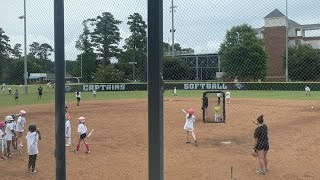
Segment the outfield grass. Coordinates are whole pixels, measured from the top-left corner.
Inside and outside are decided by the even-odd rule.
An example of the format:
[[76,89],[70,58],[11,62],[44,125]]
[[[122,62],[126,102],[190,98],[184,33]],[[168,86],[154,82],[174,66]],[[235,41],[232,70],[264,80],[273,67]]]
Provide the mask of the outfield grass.
[[[38,86],[29,86],[29,94],[27,95],[24,94],[24,86],[21,90],[19,86],[12,86],[12,93],[10,96],[6,90],[5,94],[0,93],[0,107],[7,106],[25,105],[32,104],[37,104],[54,103],[54,90],[49,89],[46,85],[43,85],[43,94],[42,99],[38,99],[37,90]],[[313,97],[306,97],[304,91],[243,91],[231,91],[231,98],[253,98],[276,99],[281,99],[304,100],[320,100],[320,92],[311,92]],[[121,99],[130,99],[147,98],[147,91],[108,91],[104,92],[97,92],[97,96],[96,100]],[[203,90],[177,90],[178,97],[186,98],[191,97],[202,97]],[[92,92],[82,92],[82,101],[92,100]],[[66,102],[72,102],[76,101],[75,93],[66,93]],[[14,98],[14,92],[16,88],[19,90],[19,101],[16,105]],[[172,90],[166,90],[164,94],[164,98],[172,97]]]

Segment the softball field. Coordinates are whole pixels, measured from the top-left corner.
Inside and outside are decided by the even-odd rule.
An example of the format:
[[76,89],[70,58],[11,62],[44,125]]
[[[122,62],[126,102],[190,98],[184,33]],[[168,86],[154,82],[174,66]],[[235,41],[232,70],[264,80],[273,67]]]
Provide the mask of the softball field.
[[[237,180],[266,179],[272,180],[289,179],[320,179],[320,136],[319,132],[320,120],[320,104],[316,101],[297,100],[233,98],[230,104],[226,104],[227,112],[227,124],[203,124],[200,98],[178,98],[171,101],[164,99],[164,178],[170,180],[190,179],[201,180],[226,180],[232,177]],[[117,100],[99,100],[83,101],[78,108],[74,102],[68,104],[71,117],[72,139],[73,147],[66,147],[67,169],[67,179],[74,180],[103,179],[118,180],[139,180],[148,179],[148,158],[147,129],[148,125],[147,112],[147,99],[131,99]],[[55,143],[54,104],[49,104],[7,107],[1,107],[0,112],[2,116],[17,112],[24,108],[27,112],[27,126],[33,122],[37,124],[42,134],[42,139],[39,143],[39,153],[36,166],[37,174],[27,174],[27,164],[28,156],[26,150],[26,143],[24,139],[23,155],[19,155],[16,151],[11,159],[0,162],[1,179],[55,179],[55,166],[54,149]],[[270,171],[264,177],[255,173],[259,161],[250,155],[253,144],[253,132],[256,127],[252,122],[262,113],[265,117],[265,121],[269,129],[270,150],[268,156]],[[78,154],[73,153],[77,138],[77,119],[80,115],[86,117],[88,130],[95,129],[88,141],[91,146],[91,154],[85,154],[83,143]],[[194,142],[186,145],[183,127],[185,120],[180,108],[186,108],[194,107],[196,117],[195,132],[199,142],[199,147],[194,146]],[[231,167],[233,167],[233,174],[231,174]],[[226,144],[221,142],[231,142]]]

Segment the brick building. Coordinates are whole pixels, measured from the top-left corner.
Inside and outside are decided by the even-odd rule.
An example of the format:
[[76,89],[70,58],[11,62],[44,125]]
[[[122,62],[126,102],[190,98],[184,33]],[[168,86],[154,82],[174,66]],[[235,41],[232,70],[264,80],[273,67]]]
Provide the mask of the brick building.
[[[255,29],[258,37],[264,39],[265,47],[266,52],[268,56],[267,67],[267,81],[281,81],[285,80],[285,71],[283,67],[283,56],[285,52],[286,46],[286,16],[277,9],[276,9],[264,17],[264,27]],[[306,31],[320,30],[320,24],[308,24],[302,25],[294,21],[289,19],[288,22],[288,46],[303,44],[308,44],[312,45],[315,49],[320,49],[320,36],[310,37],[306,36]]]

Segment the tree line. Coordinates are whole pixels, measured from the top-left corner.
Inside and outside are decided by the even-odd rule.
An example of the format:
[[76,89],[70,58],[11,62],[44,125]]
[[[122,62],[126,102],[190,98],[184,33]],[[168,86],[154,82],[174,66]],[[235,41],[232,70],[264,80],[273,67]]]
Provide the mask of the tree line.
[[[115,83],[134,81],[139,81],[143,82],[147,81],[147,24],[139,13],[135,13],[129,16],[126,23],[130,30],[130,36],[123,40],[125,43],[123,47],[119,46],[121,39],[119,25],[124,22],[116,19],[110,12],[105,12],[94,18],[85,19],[82,23],[83,29],[74,46],[81,52],[77,57],[75,61],[70,60],[66,61],[66,71],[73,76],[78,77],[82,77],[82,82]],[[264,49],[263,40],[256,37],[254,30],[251,26],[244,24],[243,25],[235,26],[226,32],[225,40],[221,44],[219,50],[219,54],[221,61],[221,68],[224,73],[224,79],[238,79],[242,81],[255,81],[259,79],[263,80],[266,78],[267,64],[267,55]],[[294,81],[312,81],[319,80],[320,76],[320,57],[319,52],[308,45],[289,47],[289,78]],[[16,84],[23,83],[24,63],[21,48],[22,44],[15,44],[13,48],[9,43],[10,39],[0,27],[0,82],[11,84]],[[27,57],[28,73],[54,73],[54,63],[50,58],[55,50],[47,43],[42,43],[34,42],[28,46],[29,50]],[[194,80],[194,70],[185,62],[169,56],[164,56],[163,73],[165,80]],[[185,51],[194,52],[193,48],[183,48],[177,42],[174,46],[176,51]],[[171,45],[163,42],[163,52],[171,52]],[[283,60],[285,62],[285,54]]]
[[[140,13],[135,13],[129,16],[126,23],[129,27],[131,34],[124,40],[125,44],[121,49],[120,44],[121,39],[119,25],[124,22],[116,19],[110,12],[105,12],[94,18],[85,19],[82,23],[83,29],[76,42],[75,47],[81,52],[74,61],[66,60],[66,72],[76,77],[81,77],[82,82],[111,82],[145,81],[147,80],[147,26]],[[21,48],[22,44],[17,44],[12,48],[9,43],[9,37],[5,35],[4,29],[0,28],[0,82],[5,82],[11,84],[18,84],[23,82],[24,64]],[[29,52],[27,56],[28,73],[54,73],[54,62],[49,57],[55,52],[50,44],[46,43],[41,44],[37,42],[33,42],[29,47]],[[164,64],[175,65],[175,71],[188,72],[188,66],[177,59],[166,57]],[[167,79],[188,78],[188,75],[182,76],[177,75],[165,68],[164,71],[167,71],[166,75]],[[190,48],[182,48],[180,44],[176,43],[175,46],[176,51],[194,51]],[[163,43],[164,52],[170,51],[171,46],[167,43]],[[110,63],[115,60],[117,63]]]

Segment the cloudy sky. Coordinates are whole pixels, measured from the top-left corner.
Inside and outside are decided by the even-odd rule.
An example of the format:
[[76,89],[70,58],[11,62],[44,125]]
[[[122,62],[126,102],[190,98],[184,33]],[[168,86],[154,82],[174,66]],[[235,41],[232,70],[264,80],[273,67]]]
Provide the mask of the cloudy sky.
[[[225,35],[226,31],[233,26],[246,23],[254,27],[262,27],[264,22],[262,18],[276,8],[285,14],[286,4],[286,0],[270,0],[266,1],[248,0],[174,0],[174,4],[177,6],[175,16],[175,42],[180,44],[184,47],[191,47],[198,53],[216,52]],[[131,34],[126,24],[128,16],[136,12],[143,16],[145,21],[147,21],[147,0],[65,0],[65,51],[66,59],[70,60],[74,60],[79,52],[75,47],[75,42],[82,31],[82,27],[81,23],[84,19],[93,18],[105,12],[110,12],[119,20],[124,22],[119,26],[123,40]],[[41,43],[48,43],[54,47],[53,0],[27,0],[27,41],[28,45],[35,41]],[[19,43],[23,44],[23,20],[17,18],[23,14],[23,0],[0,0],[0,27],[3,28],[7,36],[9,36],[11,44]],[[288,0],[288,17],[300,24],[311,24],[320,23],[320,4],[319,0]],[[171,0],[163,0],[164,29],[163,38],[165,42],[171,42],[171,14],[170,12]],[[315,34],[319,35],[319,32],[309,32],[310,36]],[[121,45],[124,45],[122,40]]]

